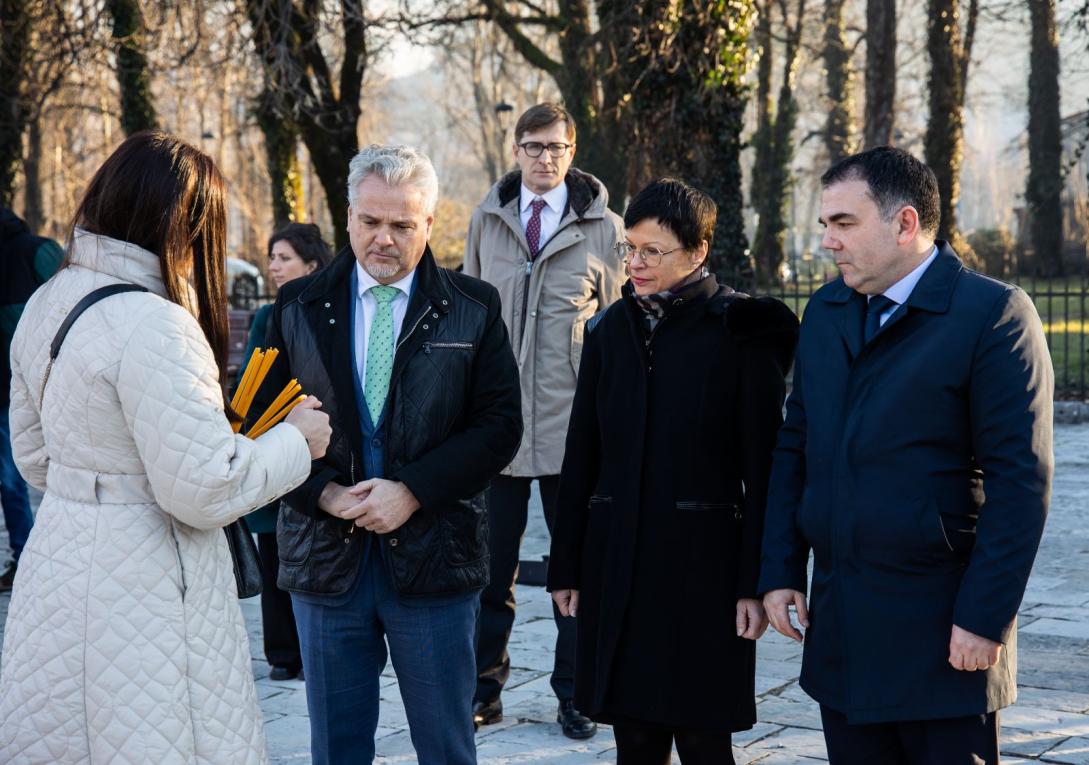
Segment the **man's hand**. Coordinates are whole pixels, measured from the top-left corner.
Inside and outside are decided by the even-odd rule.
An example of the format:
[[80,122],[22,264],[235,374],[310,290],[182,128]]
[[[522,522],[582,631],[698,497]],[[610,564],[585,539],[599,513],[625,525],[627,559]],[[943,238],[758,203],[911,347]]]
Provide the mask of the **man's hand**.
[[793,605],[797,612],[799,624],[804,628],[808,629],[809,621],[805,595],[801,592],[791,589],[780,589],[767,592],[763,599],[763,604],[771,624],[778,632],[799,642],[803,639],[802,633],[792,624],[789,614],[789,606]]
[[761,601],[754,599],[738,599],[736,606],[736,619],[737,635],[746,639],[755,640],[759,639],[767,629],[768,619]]
[[577,609],[579,597],[579,591],[571,589],[564,589],[562,590],[556,590],[551,593],[552,597],[562,616],[567,617],[575,617]]
[[953,624],[949,650],[949,662],[954,669],[966,671],[986,670],[997,663],[1002,649],[1002,644],[972,633]]
[[330,481],[323,490],[318,501],[318,507],[328,514],[340,519],[355,518],[362,512],[361,504],[362,498],[353,493],[353,489],[357,488],[362,484],[358,484],[354,487],[346,487]]
[[404,483],[376,478],[361,482],[348,490],[360,503],[340,514],[345,518],[354,518],[356,525],[379,534],[390,533],[401,527],[421,505],[408,487]]

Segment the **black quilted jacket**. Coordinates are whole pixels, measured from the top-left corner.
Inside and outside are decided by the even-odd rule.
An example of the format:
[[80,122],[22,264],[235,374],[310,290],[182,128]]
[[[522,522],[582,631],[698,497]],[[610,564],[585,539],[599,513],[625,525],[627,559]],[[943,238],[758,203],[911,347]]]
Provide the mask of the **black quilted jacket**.
[[[492,477],[510,462],[520,442],[522,427],[518,375],[495,289],[482,281],[437,267],[429,250],[417,267],[415,284],[395,353],[385,425],[385,477],[405,483],[422,505],[402,528],[380,537],[381,558],[395,590],[403,596],[428,596],[461,593],[484,587],[488,581],[487,517],[484,493]],[[305,392],[318,397],[331,420],[333,435],[325,457],[313,463],[310,480],[284,497],[277,530],[280,559],[279,587],[294,592],[335,595],[348,591],[358,571],[360,556],[371,535],[347,521],[328,516],[316,504],[328,481],[350,486],[363,479],[361,436],[352,369],[350,272],[356,262],[351,248],[345,248],[329,267],[309,277],[290,282],[281,289],[268,327],[267,344],[282,351],[251,410],[259,414],[290,378],[297,378]]]

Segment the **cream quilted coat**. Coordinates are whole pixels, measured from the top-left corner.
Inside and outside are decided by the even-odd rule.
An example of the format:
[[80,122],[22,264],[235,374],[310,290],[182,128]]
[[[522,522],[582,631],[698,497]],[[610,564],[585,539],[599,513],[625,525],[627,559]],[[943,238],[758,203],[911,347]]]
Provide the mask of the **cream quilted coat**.
[[[157,258],[138,247],[77,231],[72,266],[57,273],[29,302],[13,339],[11,422],[15,459],[25,479],[46,492],[18,569],[4,636],[0,682],[0,763],[14,765],[55,763],[244,765],[267,761],[247,639],[222,526],[300,484],[310,472],[310,458],[305,439],[295,427],[281,423],[255,442],[233,434],[223,413],[214,357],[194,317],[165,298]],[[111,296],[87,310],[69,332],[41,399],[41,382],[50,343],[67,311],[94,288],[119,281],[135,282],[152,291]]]

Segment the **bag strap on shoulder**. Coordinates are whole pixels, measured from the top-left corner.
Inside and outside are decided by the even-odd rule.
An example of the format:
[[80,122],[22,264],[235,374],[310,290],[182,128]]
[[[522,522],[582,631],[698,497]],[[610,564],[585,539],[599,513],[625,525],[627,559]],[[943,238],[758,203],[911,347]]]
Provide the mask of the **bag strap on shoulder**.
[[50,346],[50,362],[55,361],[65,338],[71,327],[83,312],[97,302],[112,295],[129,292],[147,292],[146,288],[135,284],[127,283],[119,283],[105,286],[97,289],[83,297],[70,311],[58,330]]
[[44,368],[40,390],[39,401],[43,400],[45,386],[49,378],[52,366],[67,335],[72,326],[82,313],[97,302],[112,295],[129,292],[148,292],[146,288],[135,284],[127,283],[119,283],[102,287],[92,291],[81,299],[70,311],[58,330],[50,346],[49,360]]

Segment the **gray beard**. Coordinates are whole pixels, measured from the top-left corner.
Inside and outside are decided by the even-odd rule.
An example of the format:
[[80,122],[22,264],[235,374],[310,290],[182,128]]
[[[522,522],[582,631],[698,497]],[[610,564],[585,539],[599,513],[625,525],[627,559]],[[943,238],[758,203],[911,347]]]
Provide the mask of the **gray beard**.
[[364,270],[372,277],[378,280],[390,278],[396,274],[400,268],[400,263],[392,263],[388,265],[376,265],[365,262],[363,265]]

